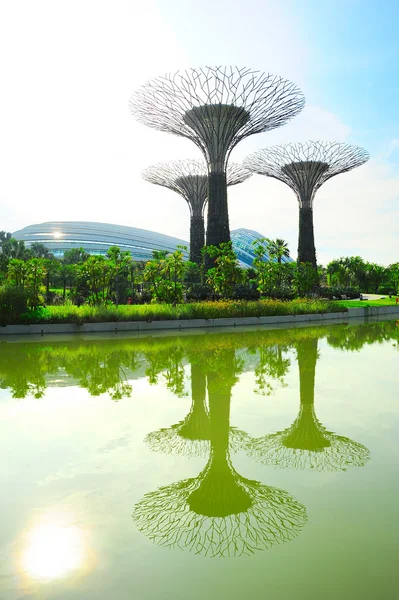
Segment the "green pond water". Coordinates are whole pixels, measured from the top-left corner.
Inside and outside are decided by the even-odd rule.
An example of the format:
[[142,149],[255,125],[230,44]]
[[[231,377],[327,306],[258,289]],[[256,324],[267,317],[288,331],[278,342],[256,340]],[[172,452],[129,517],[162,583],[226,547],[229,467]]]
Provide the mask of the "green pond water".
[[394,321],[356,325],[343,324],[276,330],[199,331],[192,334],[145,337],[8,339],[0,344],[0,600],[128,600],[349,599],[392,599],[398,597],[399,501],[399,325]]

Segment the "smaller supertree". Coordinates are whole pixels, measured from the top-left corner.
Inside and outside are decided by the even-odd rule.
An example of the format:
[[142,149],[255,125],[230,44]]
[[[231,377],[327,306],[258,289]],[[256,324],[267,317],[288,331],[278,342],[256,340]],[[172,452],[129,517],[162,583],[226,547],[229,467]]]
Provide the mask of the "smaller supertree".
[[[190,260],[199,264],[201,260],[201,251],[205,244],[204,212],[208,198],[209,191],[207,166],[204,161],[187,159],[156,164],[145,169],[142,173],[143,178],[148,182],[168,188],[181,195],[188,204],[190,212]],[[251,172],[240,164],[232,163],[227,167],[227,186],[237,185],[251,176]]]
[[344,143],[319,141],[310,141],[303,143],[291,143],[286,145],[270,147],[258,151],[247,157],[244,164],[253,172],[280,180],[288,185],[296,194],[299,204],[298,263],[309,262],[315,268],[317,267],[314,237],[313,216],[313,203],[316,192],[326,181],[334,176],[348,171],[365,163],[369,158],[368,152],[362,148]]
[[357,466],[362,466],[369,460],[369,450],[363,445],[357,442],[329,431],[320,423],[315,414],[314,402],[315,369],[318,356],[317,346],[318,342],[317,338],[301,341],[297,348],[300,384],[300,408],[298,416],[291,426],[282,431],[266,435],[253,441],[248,450],[249,454],[264,465],[282,468],[290,468],[319,471],[346,471],[348,467]]

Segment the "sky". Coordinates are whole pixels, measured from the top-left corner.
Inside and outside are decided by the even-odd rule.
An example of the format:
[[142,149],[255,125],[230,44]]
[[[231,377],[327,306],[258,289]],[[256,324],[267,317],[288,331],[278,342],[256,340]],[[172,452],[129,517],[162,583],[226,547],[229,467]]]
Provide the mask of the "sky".
[[[150,78],[190,66],[235,65],[278,74],[295,82],[305,94],[307,104],[301,114],[281,128],[247,138],[235,148],[230,159],[240,161],[251,152],[274,144],[310,140],[337,140],[364,146],[372,156],[366,165],[328,181],[316,195],[314,209],[315,238],[319,264],[341,256],[357,254],[370,261],[387,264],[399,261],[399,42],[397,31],[399,4],[394,0],[382,2],[367,0],[286,0],[282,2],[267,0],[41,0],[0,0],[0,230],[14,231],[33,223],[57,220],[86,220],[128,225],[189,239],[189,212],[184,200],[173,192],[142,181],[141,170],[154,163],[183,158],[201,158],[199,151],[191,141],[150,129],[134,120],[127,105],[134,90]],[[285,184],[262,176],[256,176],[229,191],[230,226],[253,229],[270,238],[284,238],[288,243],[293,257],[297,256],[298,206],[294,194]]]

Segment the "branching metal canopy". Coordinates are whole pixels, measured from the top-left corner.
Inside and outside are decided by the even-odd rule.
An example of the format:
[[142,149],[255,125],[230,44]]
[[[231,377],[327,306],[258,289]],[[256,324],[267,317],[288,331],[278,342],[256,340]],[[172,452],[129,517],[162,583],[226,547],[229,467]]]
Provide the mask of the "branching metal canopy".
[[[203,215],[204,210],[208,196],[208,177],[206,164],[202,161],[185,159],[187,160],[172,161],[165,163],[159,163],[149,167],[142,172],[143,178],[147,181],[154,184],[169,188],[182,196],[188,202],[191,216],[198,216]],[[243,182],[252,175],[251,171],[239,163],[230,163],[227,169],[227,186],[236,185]]]
[[367,151],[360,147],[344,143],[321,141],[309,141],[302,143],[292,143],[280,146],[274,146],[260,150],[248,156],[244,163],[252,172],[275,178],[287,184],[296,193],[300,206],[304,208],[312,208],[314,197],[316,192],[324,182],[336,175],[346,172],[363,164],[370,158]]
[[138,120],[150,127],[182,136],[191,139],[203,152],[210,170],[218,172],[224,171],[231,151],[239,141],[250,135],[270,130],[283,125],[303,109],[305,102],[303,94],[295,84],[279,76],[263,73],[246,68],[216,66],[216,67],[193,68],[156,78],[142,85],[133,95],[130,102],[130,110]]

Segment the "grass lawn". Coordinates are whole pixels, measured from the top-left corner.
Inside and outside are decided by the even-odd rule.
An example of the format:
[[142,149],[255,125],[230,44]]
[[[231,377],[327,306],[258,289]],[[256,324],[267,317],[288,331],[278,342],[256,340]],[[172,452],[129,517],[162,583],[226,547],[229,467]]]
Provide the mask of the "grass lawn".
[[[396,301],[395,297],[392,299],[387,298],[383,300],[362,300],[364,301],[356,300],[345,300],[335,301],[335,304],[347,308],[354,308],[372,306],[376,307],[381,306],[396,306]],[[399,308],[399,303],[398,306]]]

